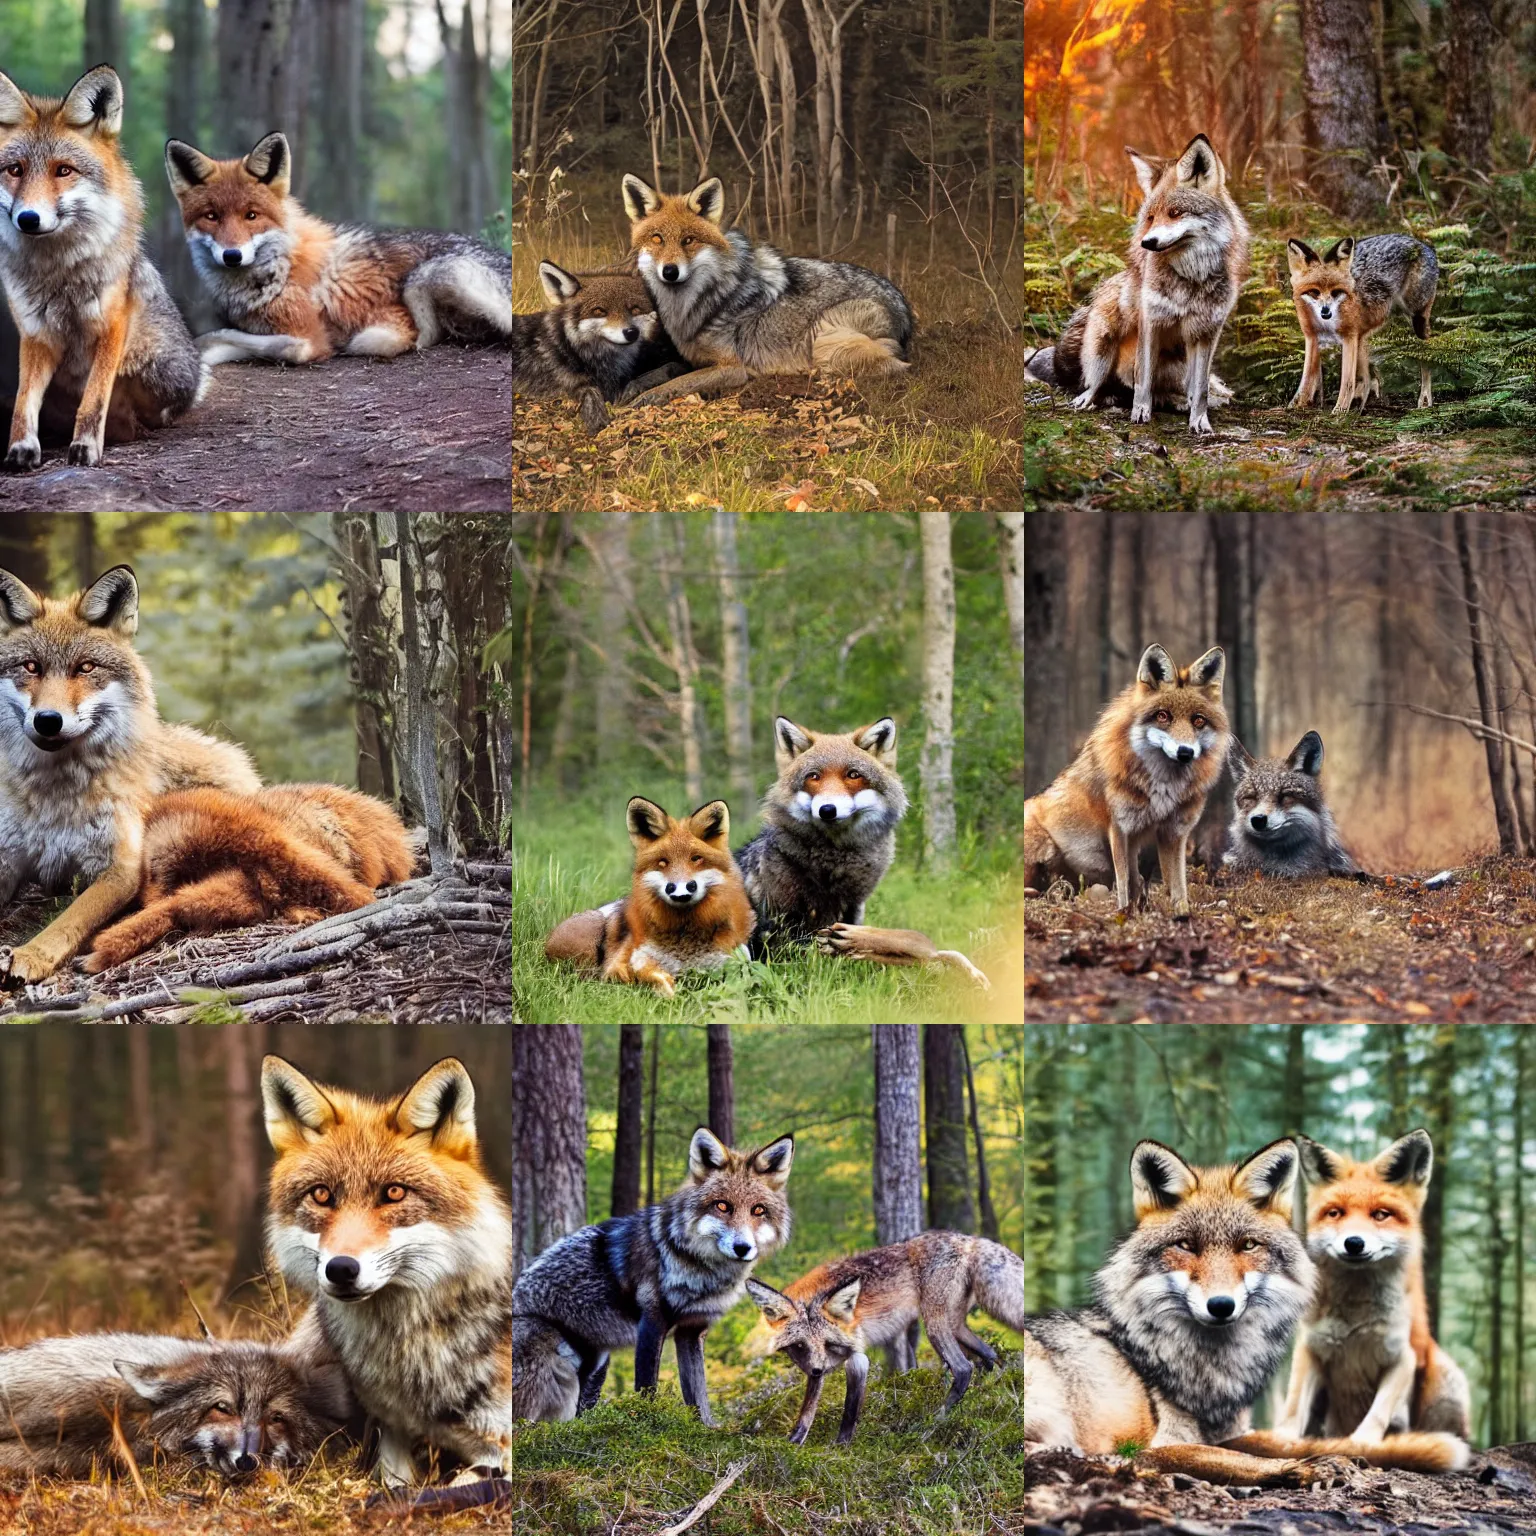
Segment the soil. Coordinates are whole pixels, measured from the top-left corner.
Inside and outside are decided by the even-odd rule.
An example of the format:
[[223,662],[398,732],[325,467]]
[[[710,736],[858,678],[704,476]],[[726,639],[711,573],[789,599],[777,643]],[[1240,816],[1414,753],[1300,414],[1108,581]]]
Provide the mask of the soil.
[[0,474],[0,511],[240,510],[301,512],[350,507],[390,510],[497,511],[510,506],[511,367],[505,350],[444,345],[392,359],[338,358],[310,368],[236,364],[217,367],[205,401],[182,420],[129,444],[108,445],[101,465],[87,469],[67,465],[64,444],[45,446],[43,467],[27,474]]
[[1023,1530],[1035,1536],[1076,1536],[1099,1532],[1139,1533],[1143,1536],[1333,1536],[1337,1533],[1367,1533],[1371,1536],[1428,1536],[1439,1531],[1467,1536],[1511,1536],[1536,1530],[1536,1443],[1522,1443],[1475,1454],[1465,1472],[1435,1476],[1378,1470],[1339,1457],[1307,1466],[1301,1478],[1307,1487],[1267,1489],[1217,1486],[1182,1474],[1171,1476],[1139,1468],[1123,1458],[1088,1458],[1065,1450],[1047,1450],[1025,1458],[1028,1511]]
[[1286,881],[1191,872],[1192,919],[1172,920],[1160,885],[1152,887],[1146,912],[1116,915],[1112,894],[1099,888],[1073,899],[1060,882],[1048,896],[1028,896],[1025,909],[1025,991],[1028,1022],[1528,1022],[1536,1020],[1536,865],[1524,860],[1492,859],[1451,872],[1450,882],[1432,890],[1424,883],[1434,872],[1353,880]]

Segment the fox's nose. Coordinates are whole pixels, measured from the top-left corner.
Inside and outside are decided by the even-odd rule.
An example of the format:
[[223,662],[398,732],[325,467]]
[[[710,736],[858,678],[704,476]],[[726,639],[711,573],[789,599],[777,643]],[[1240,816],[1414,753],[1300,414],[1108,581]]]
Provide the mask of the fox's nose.
[[22,232],[31,233],[37,232],[41,225],[41,218],[38,212],[28,209],[24,209],[16,215],[16,225]]
[[663,280],[669,283],[677,282],[679,275],[679,270],[677,265],[668,263],[662,266],[661,273]]
[[1263,813],[1255,813],[1250,816],[1250,824],[1253,829],[1259,831],[1265,830],[1267,826],[1268,820],[1267,814]]
[[1224,1321],[1232,1317],[1236,1309],[1236,1304],[1233,1298],[1229,1296],[1213,1296],[1208,1298],[1206,1306],[1209,1315],[1216,1320]]
[[810,1370],[808,1374],[812,1380],[819,1380],[823,1378],[826,1370],[822,1367],[817,1367]]
[[1332,312],[1329,306],[1323,306],[1320,311],[1321,318],[1328,319],[1332,317]]
[[330,1259],[325,1266],[325,1277],[331,1284],[341,1287],[353,1286],[360,1275],[360,1263],[356,1258],[349,1256],[338,1256]]
[[1181,762],[1187,762],[1192,760],[1195,756],[1194,747],[1187,745],[1180,745],[1177,751],[1177,759]]
[[62,714],[56,711],[47,710],[36,712],[33,717],[33,727],[41,735],[48,737],[56,736],[62,731],[64,722]]
[[1353,1256],[1363,1255],[1366,1246],[1363,1238],[1357,1235],[1350,1235],[1345,1238],[1344,1243],[1345,1252]]
[[225,265],[232,268],[241,266],[243,261],[242,252],[238,249],[232,249],[226,248],[222,254],[222,260]]
[[260,1465],[259,1457],[248,1451],[242,1451],[234,1457],[233,1464],[236,1471],[243,1473],[250,1473],[256,1471]]
[[821,819],[828,822],[837,820],[837,810],[835,806],[831,804],[825,804],[819,808],[818,813]]
[[1143,248],[1152,251],[1157,251],[1159,248],[1159,241],[1154,237],[1149,237],[1142,240],[1141,244]]
[[735,1254],[738,1259],[747,1259],[752,1255],[753,1249],[752,1244],[742,1239],[737,1239],[733,1245]]
[[626,326],[623,331],[623,338],[626,343],[632,343],[638,338],[639,332],[637,327],[631,326]]

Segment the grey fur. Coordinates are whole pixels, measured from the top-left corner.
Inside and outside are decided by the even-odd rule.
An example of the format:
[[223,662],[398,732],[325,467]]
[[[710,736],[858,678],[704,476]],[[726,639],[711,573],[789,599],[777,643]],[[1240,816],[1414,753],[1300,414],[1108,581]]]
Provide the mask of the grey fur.
[[1286,758],[1256,760],[1238,745],[1233,752],[1239,772],[1225,866],[1239,873],[1260,873],[1272,877],[1350,876],[1359,868],[1340,840],[1332,814],[1324,800],[1319,780],[1324,748],[1319,733],[1308,731]]

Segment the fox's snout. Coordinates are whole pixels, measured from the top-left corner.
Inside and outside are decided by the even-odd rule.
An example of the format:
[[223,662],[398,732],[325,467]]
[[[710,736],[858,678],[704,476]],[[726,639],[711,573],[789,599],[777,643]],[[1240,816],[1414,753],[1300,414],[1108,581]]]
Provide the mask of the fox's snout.
[[1266,829],[1268,824],[1268,818],[1267,814],[1260,812],[1255,812],[1249,818],[1250,826],[1256,831],[1262,831]]
[[660,272],[663,281],[669,284],[675,284],[681,282],[686,274],[678,264],[671,263],[661,265]]
[[351,1289],[355,1287],[361,1272],[361,1265],[359,1260],[349,1255],[339,1255],[329,1259],[325,1265],[324,1271],[327,1282],[338,1289]]
[[222,261],[225,266],[232,268],[237,268],[243,265],[245,260],[243,252],[237,248],[225,248],[222,253]]

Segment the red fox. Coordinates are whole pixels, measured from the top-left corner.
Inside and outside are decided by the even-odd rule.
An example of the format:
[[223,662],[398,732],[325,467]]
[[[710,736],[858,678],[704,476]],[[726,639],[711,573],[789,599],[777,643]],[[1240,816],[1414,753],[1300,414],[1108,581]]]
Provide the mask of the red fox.
[[1176,917],[1190,916],[1185,867],[1186,843],[1223,768],[1231,739],[1221,696],[1226,658],[1220,646],[1210,649],[1187,668],[1177,668],[1165,650],[1154,643],[1143,654],[1135,681],[1107,706],[1080,754],[1046,790],[1025,802],[1024,845],[1026,884],[1041,891],[1056,877],[1115,885],[1117,909],[1124,912],[1144,894],[1137,864],[1141,844],[1155,838],[1164,882]]
[[392,808],[369,796],[328,783],[272,786],[250,796],[239,796],[206,787],[166,795],[151,807],[144,830],[140,900],[143,909],[100,932],[82,968],[94,974],[132,958],[174,930],[205,933],[278,919],[290,923],[312,922],[329,913],[355,910],[374,901],[376,888],[408,878],[414,863],[404,826]]
[[636,858],[630,896],[565,919],[548,937],[545,954],[551,960],[569,960],[600,970],[606,980],[650,985],[668,997],[674,995],[674,977],[688,970],[716,970],[752,936],[757,921],[740,872],[729,851],[729,812],[725,801],[712,801],[682,820],[675,820],[654,803],[636,795],[627,804],[627,823]]
[[180,208],[194,265],[224,311],[229,326],[197,338],[205,363],[253,360],[310,363],[340,352],[385,357],[432,346],[447,336],[472,341],[505,341],[512,335],[510,254],[468,236],[440,231],[393,231],[327,223],[307,213],[290,193],[292,155],[284,134],[272,132],[242,158],[218,161],[175,138],[165,148],[166,172]]

